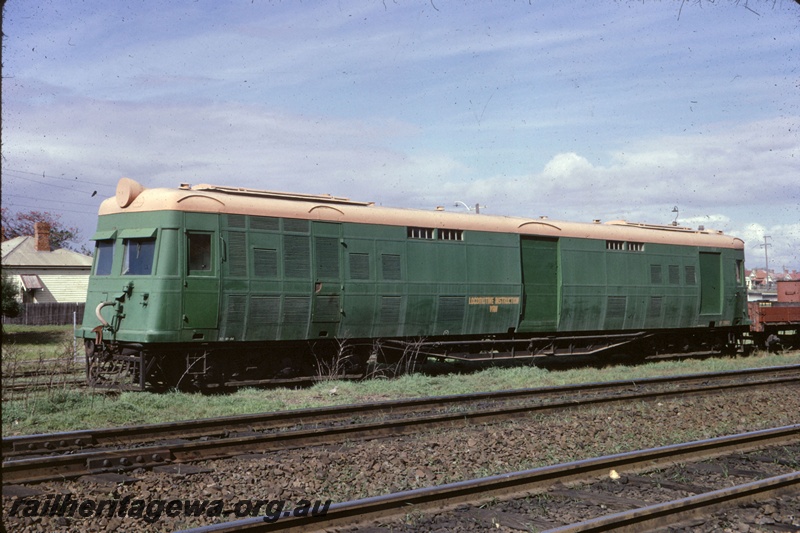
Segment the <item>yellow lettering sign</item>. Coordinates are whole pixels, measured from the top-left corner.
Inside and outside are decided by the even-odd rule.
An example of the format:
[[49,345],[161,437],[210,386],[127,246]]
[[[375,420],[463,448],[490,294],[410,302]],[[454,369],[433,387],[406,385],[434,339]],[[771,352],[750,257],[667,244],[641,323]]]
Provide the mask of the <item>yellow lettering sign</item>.
[[500,305],[519,305],[521,299],[517,296],[512,297],[506,296],[499,296],[495,297],[485,296],[474,296],[468,298],[469,305],[485,305],[494,306],[495,310],[489,310],[492,312],[497,312],[496,308]]

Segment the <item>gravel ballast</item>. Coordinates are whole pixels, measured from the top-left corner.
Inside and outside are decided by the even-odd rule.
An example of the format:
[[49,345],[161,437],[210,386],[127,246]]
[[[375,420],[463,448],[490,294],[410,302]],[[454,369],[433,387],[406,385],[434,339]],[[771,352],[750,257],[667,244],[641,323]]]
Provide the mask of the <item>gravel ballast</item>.
[[[130,507],[120,517],[106,509],[98,516],[23,516],[25,507],[18,505],[14,516],[10,516],[15,498],[3,496],[5,524],[9,531],[103,531],[113,528],[119,531],[168,531],[234,519],[262,501],[258,514],[283,501],[287,510],[304,500],[321,505],[328,500],[337,502],[632,450],[792,424],[800,422],[800,385],[793,384],[751,391],[731,391],[693,397],[582,408],[554,414],[524,417],[508,422],[430,431],[411,436],[278,452],[254,459],[253,455],[201,464],[207,472],[181,474],[137,471],[128,473],[137,482],[125,483],[81,479],[29,486],[43,493],[33,497],[42,503],[58,494],[70,493],[75,500],[109,501],[118,503],[128,496],[129,507],[136,499],[151,507],[136,514]],[[208,500],[213,516],[188,517],[173,504],[173,516],[168,516],[168,501]]]

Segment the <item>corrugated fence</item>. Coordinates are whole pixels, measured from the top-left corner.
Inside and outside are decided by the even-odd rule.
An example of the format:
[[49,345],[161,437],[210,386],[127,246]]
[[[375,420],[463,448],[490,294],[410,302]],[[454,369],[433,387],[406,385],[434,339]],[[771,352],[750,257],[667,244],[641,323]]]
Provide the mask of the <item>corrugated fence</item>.
[[2,317],[3,324],[38,325],[64,325],[73,324],[73,312],[79,325],[82,321],[85,305],[85,303],[25,303],[20,305],[20,315],[14,318]]

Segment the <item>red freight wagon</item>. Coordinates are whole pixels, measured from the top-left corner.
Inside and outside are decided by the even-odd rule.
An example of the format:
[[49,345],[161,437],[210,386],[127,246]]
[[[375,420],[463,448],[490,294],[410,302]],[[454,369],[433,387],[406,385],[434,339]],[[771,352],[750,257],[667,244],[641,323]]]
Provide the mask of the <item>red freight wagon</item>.
[[747,304],[752,325],[751,330],[758,345],[770,348],[778,343],[784,347],[800,347],[800,339],[798,333],[800,326],[800,280],[777,281],[777,301],[754,301]]

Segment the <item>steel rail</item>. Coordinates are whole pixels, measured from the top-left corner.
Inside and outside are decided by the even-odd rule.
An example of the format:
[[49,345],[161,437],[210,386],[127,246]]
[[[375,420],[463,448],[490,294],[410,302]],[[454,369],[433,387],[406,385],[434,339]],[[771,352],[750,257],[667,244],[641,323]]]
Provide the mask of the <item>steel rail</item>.
[[676,521],[681,521],[703,516],[736,505],[770,498],[787,492],[800,490],[800,472],[796,471],[782,475],[713,491],[706,493],[618,513],[543,531],[542,533],[595,533],[611,531],[618,533],[636,533],[647,530],[674,525]]
[[526,400],[576,393],[587,394],[658,385],[684,385],[712,380],[756,378],[767,375],[777,376],[786,375],[790,381],[792,375],[800,376],[800,365],[783,366],[712,373],[707,373],[549,387],[522,389],[386,401],[369,404],[355,404],[233,416],[205,419],[55,433],[6,437],[2,439],[2,453],[4,458],[24,454],[76,451],[89,446],[97,447],[180,438],[225,436],[235,432],[261,430],[315,423],[326,423],[338,420],[388,413],[397,413],[445,408],[474,402]]
[[[85,378],[74,378],[67,379],[63,377],[70,374],[53,375],[51,380],[44,379],[34,380],[26,382],[19,382],[8,384],[2,385],[2,393],[23,392],[28,392],[34,390],[45,389],[43,390],[54,389],[69,385],[74,385],[85,386],[86,382]],[[15,398],[3,398],[3,400],[12,400]],[[47,377],[45,374],[38,377]]]
[[[436,509],[438,513],[466,503],[475,504],[490,501],[497,498],[510,499],[544,491],[554,484],[592,481],[607,476],[611,469],[628,474],[668,467],[682,462],[703,460],[735,452],[750,451],[766,447],[800,443],[800,424],[790,426],[606,456],[539,468],[356,500],[332,504],[324,515],[294,517],[290,511],[284,511],[283,516],[270,523],[263,517],[255,517],[185,530],[184,533],[215,533],[239,531],[258,532],[287,531],[312,531],[353,525],[375,520],[395,519],[403,516],[411,510],[420,511]],[[780,480],[784,484],[797,483],[797,479]]]
[[[617,402],[669,397],[691,393],[704,394],[728,389],[758,386],[774,386],[775,380],[761,382],[731,383],[699,387],[692,390],[684,389],[633,393],[565,401],[534,405],[519,405],[475,411],[439,414],[409,418],[308,429],[167,444],[145,446],[116,450],[97,450],[64,455],[8,460],[2,463],[3,484],[33,482],[74,477],[94,473],[117,472],[140,468],[148,468],[170,463],[183,463],[221,459],[243,454],[338,443],[343,441],[400,436],[438,427],[460,427],[473,423],[495,423],[502,420],[536,413]],[[795,377],[788,380],[784,378],[782,382],[800,383]]]
[[85,375],[85,369],[82,364],[80,367],[76,366],[73,368],[58,368],[48,369],[44,368],[24,370],[6,374],[3,377],[4,381],[12,381],[45,376],[45,377],[54,376],[74,374],[80,374]]

